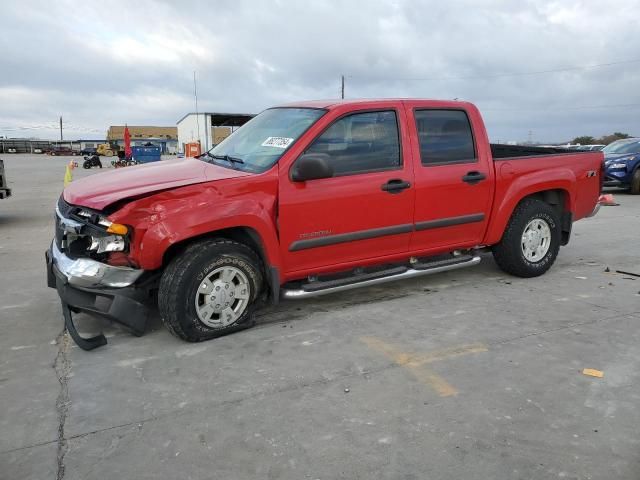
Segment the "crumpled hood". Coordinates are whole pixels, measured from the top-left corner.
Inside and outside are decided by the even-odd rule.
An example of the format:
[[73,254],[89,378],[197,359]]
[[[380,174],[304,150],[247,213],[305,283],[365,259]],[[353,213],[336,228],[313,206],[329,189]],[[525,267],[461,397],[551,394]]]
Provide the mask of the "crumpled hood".
[[233,178],[250,175],[250,173],[230,169],[207,163],[201,160],[188,158],[162,161],[135,166],[116,169],[112,171],[104,172],[71,182],[63,194],[65,201],[73,205],[83,206],[100,211],[111,204],[121,200],[162,190],[211,181]]

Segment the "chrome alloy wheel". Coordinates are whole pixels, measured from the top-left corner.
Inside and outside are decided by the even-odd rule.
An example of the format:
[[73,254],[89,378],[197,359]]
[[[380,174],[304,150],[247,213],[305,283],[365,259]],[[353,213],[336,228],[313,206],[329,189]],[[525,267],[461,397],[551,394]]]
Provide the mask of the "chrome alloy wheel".
[[201,283],[195,296],[195,304],[197,315],[202,322],[209,327],[216,328],[226,327],[239,319],[248,306],[250,297],[250,284],[245,274],[235,267],[225,266],[213,270]]
[[526,226],[522,235],[521,242],[522,252],[526,260],[532,263],[536,263],[542,260],[549,250],[551,243],[551,230],[548,223],[544,219],[537,218],[530,221]]

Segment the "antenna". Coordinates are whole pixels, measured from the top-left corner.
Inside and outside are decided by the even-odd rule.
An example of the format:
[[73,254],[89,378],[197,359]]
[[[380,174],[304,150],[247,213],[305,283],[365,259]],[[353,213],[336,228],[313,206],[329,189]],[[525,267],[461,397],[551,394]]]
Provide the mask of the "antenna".
[[200,129],[199,120],[198,105],[197,92],[196,71],[193,72],[194,91],[195,107],[196,115],[197,131],[198,139],[198,143],[200,143]]
[[341,77],[341,98],[344,99],[345,87],[345,78],[343,74]]

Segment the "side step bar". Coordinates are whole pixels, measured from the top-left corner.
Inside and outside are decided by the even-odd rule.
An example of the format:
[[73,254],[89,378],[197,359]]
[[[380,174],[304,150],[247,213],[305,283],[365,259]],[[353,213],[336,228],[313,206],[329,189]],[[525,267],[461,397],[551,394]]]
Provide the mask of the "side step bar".
[[380,272],[359,275],[337,280],[319,281],[305,284],[295,289],[285,287],[281,289],[281,298],[286,299],[300,299],[314,297],[349,290],[361,287],[375,285],[393,281],[417,277],[477,265],[482,259],[478,256],[466,256],[462,258],[429,263],[415,264],[410,267],[396,267]]

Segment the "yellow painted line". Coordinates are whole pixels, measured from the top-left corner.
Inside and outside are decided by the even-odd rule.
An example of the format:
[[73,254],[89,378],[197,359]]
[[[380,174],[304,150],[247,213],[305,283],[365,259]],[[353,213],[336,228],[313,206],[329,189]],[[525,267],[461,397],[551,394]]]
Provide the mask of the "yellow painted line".
[[421,382],[432,387],[441,397],[454,396],[459,392],[440,376],[425,366],[430,363],[469,354],[485,352],[488,350],[486,346],[478,343],[465,345],[443,349],[420,355],[407,353],[402,351],[398,348],[374,337],[362,337],[361,340],[370,348],[380,352],[389,358],[396,364],[404,367],[410,370],[413,375]]
[[475,353],[480,353],[488,351],[488,348],[482,344],[469,344],[457,347],[453,347],[432,352],[428,354],[419,357],[418,361],[422,363],[430,363],[436,361],[452,358]]
[[434,372],[429,368],[425,367],[409,366],[408,367],[417,380],[429,386],[435,390],[439,396],[443,397],[454,396],[458,394],[457,389],[451,385],[442,377]]

